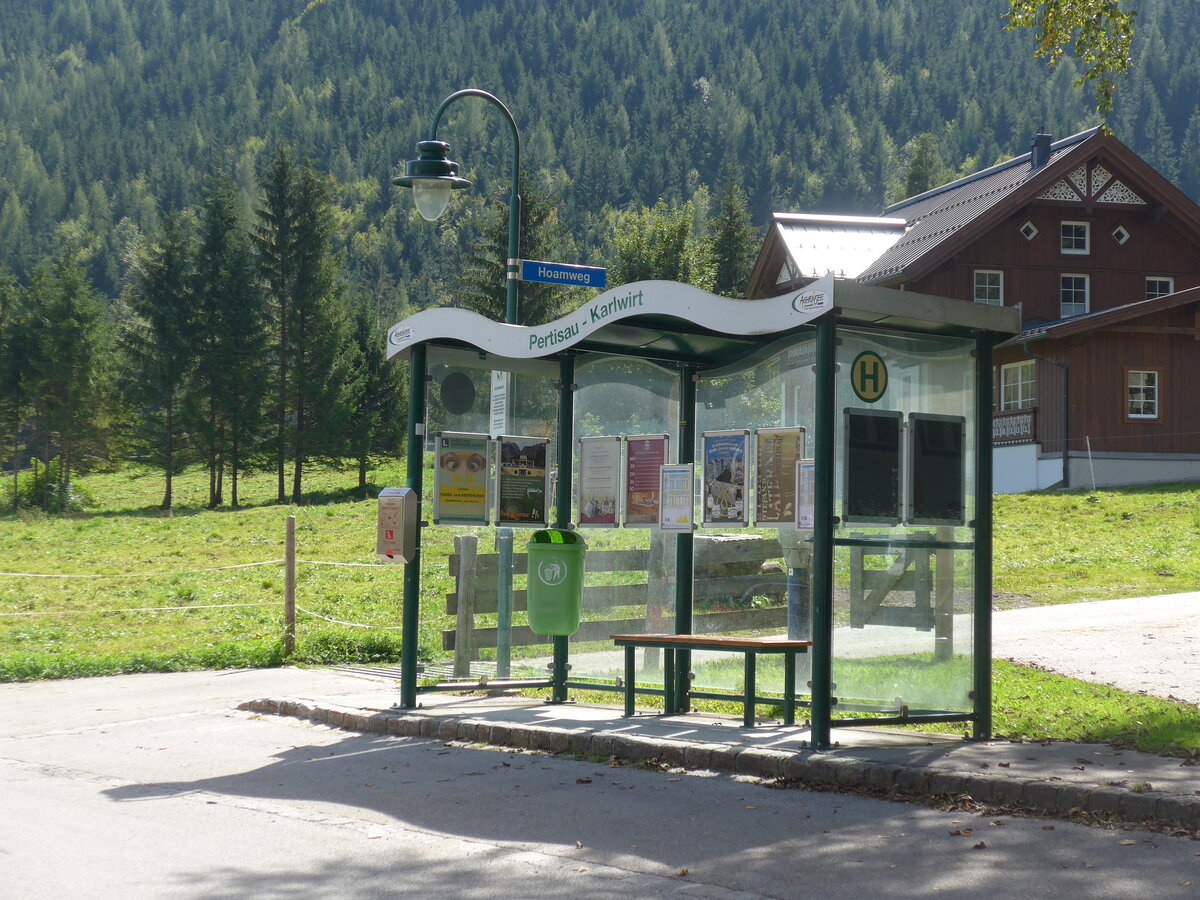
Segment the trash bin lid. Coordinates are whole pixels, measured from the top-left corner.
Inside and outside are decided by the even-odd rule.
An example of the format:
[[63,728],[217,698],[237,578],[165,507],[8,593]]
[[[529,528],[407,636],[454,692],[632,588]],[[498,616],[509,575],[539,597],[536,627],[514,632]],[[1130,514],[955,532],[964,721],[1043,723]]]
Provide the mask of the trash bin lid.
[[585,544],[580,535],[573,531],[562,529],[544,529],[533,532],[530,543],[549,544]]

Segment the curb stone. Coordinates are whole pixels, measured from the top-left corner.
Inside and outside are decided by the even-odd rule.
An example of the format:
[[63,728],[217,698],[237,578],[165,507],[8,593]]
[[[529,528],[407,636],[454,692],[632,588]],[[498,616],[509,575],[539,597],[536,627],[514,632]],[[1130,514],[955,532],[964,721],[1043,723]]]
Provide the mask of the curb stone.
[[726,772],[794,783],[882,789],[913,798],[965,794],[982,803],[1018,804],[1035,811],[1058,814],[1073,810],[1104,813],[1129,821],[1150,821],[1192,829],[1200,827],[1200,795],[1171,794],[1153,790],[1137,792],[1110,785],[1091,785],[1003,775],[985,775],[933,767],[874,762],[868,757],[840,757],[812,751],[792,752],[713,743],[665,740],[602,731],[592,732],[543,726],[501,725],[471,718],[431,717],[388,711],[367,713],[298,701],[263,698],[239,703],[238,710],[297,718],[343,730],[403,737],[422,737],[605,758],[634,763],[656,760],[668,765],[690,769]]

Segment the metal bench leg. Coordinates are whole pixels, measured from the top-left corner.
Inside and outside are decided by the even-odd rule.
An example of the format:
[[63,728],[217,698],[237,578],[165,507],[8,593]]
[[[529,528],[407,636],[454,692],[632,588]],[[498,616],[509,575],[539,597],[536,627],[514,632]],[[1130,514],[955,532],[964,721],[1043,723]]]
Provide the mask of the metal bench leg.
[[624,648],[625,652],[624,708],[624,715],[629,718],[635,715],[635,676],[636,672],[635,659],[635,647],[631,645]]
[[784,655],[784,725],[789,726],[794,725],[795,717],[795,684],[796,668],[795,651],[786,651]]
[[745,693],[744,698],[744,705],[743,726],[748,727],[753,727],[755,723],[755,704],[756,686],[755,682],[756,666],[756,654],[752,651],[745,651],[744,684]]
[[673,715],[678,711],[675,697],[675,669],[676,653],[675,648],[663,648],[663,655],[664,715]]

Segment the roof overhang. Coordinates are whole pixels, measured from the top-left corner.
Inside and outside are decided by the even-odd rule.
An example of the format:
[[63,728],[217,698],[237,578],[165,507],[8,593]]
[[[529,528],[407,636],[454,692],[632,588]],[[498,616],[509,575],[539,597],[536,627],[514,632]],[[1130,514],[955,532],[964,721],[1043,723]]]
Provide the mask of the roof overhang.
[[927,295],[859,285],[851,281],[826,277],[798,291],[763,300],[738,300],[717,296],[686,284],[663,281],[636,282],[608,290],[572,312],[552,322],[535,326],[506,325],[462,309],[444,308],[424,310],[394,325],[387,333],[388,357],[406,357],[413,346],[426,343],[458,351],[455,355],[483,360],[494,358],[528,362],[553,357],[566,350],[693,364],[706,370],[730,366],[805,328],[822,316],[834,313],[840,322],[933,333],[993,333],[1007,336],[1020,331],[1019,312]]

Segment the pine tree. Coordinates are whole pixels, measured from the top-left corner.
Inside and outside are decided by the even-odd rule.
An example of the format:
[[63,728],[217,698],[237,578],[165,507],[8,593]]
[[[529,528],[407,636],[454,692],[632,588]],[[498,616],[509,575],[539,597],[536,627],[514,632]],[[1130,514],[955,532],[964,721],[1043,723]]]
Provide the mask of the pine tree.
[[231,504],[238,505],[238,478],[248,452],[258,438],[261,409],[265,393],[267,357],[264,326],[265,308],[249,237],[240,219],[236,193],[229,175],[215,172],[208,181],[201,211],[200,236],[193,291],[197,317],[196,340],[197,354],[191,410],[199,429],[210,478],[209,507],[222,504],[224,476],[227,465],[231,476]]
[[717,198],[717,213],[708,223],[714,272],[713,291],[718,294],[733,297],[743,297],[747,280],[756,259],[759,242],[757,231],[753,226],[745,194],[736,180],[730,175]]
[[31,344],[31,334],[28,314],[24,306],[24,296],[11,273],[0,269],[0,431],[1,439],[0,461],[8,455],[9,467],[13,474],[12,499],[14,511],[19,503],[18,478],[20,464],[22,423],[28,402],[26,383],[27,354]]
[[358,488],[366,495],[366,480],[367,470],[374,455],[393,454],[398,451],[404,431],[406,417],[403,399],[406,394],[403,367],[386,360],[385,344],[380,338],[384,325],[366,303],[359,304],[354,320],[353,340],[355,347],[354,365],[349,382],[351,386],[351,415],[347,434],[350,454],[358,465]]
[[135,411],[133,443],[140,457],[164,471],[165,485],[161,509],[173,508],[173,477],[184,469],[187,457],[181,442],[181,410],[195,356],[194,266],[197,250],[191,221],[179,213],[165,217],[160,240],[135,254],[136,260],[126,296],[131,316],[124,324],[120,341],[124,364],[122,390]]

